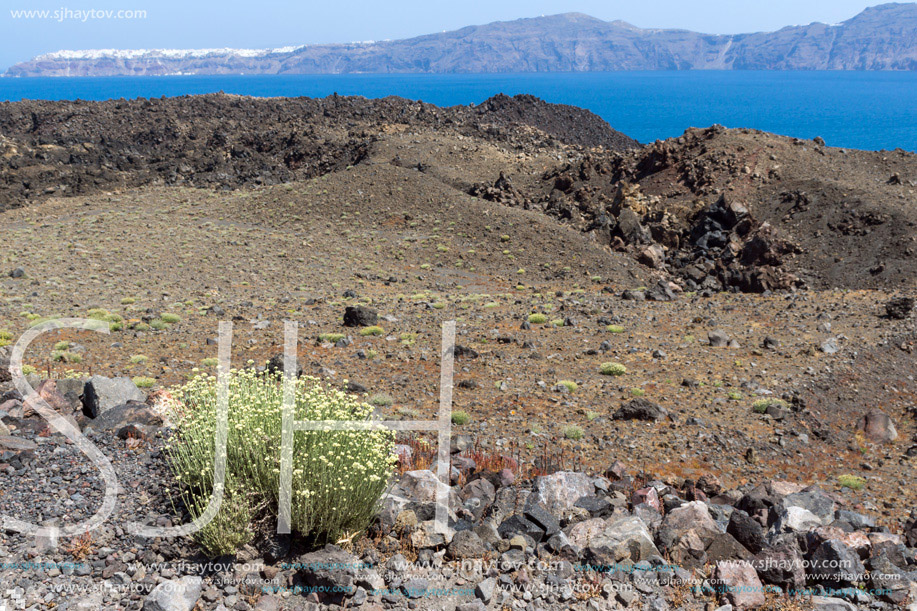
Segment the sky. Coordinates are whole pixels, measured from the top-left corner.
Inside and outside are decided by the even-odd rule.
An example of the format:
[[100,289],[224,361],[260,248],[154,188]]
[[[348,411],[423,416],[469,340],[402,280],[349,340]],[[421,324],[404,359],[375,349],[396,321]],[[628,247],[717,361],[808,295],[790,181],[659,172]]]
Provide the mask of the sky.
[[[305,0],[260,0],[245,2],[221,0],[0,0],[0,72],[16,62],[61,49],[136,48],[267,48],[302,44],[397,39],[496,21],[576,11],[607,20],[621,19],[643,28],[680,28],[719,34],[775,30],[787,25],[807,24],[816,21],[838,23],[877,3],[852,0],[639,0],[461,0],[348,0],[344,2]],[[24,15],[21,11],[49,11],[46,17]],[[121,12],[121,19],[109,17],[107,11]]]

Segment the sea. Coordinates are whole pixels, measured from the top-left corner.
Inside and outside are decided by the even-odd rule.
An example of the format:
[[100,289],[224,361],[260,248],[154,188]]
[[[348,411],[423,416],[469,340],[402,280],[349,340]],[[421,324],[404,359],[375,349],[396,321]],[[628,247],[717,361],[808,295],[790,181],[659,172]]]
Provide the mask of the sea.
[[894,149],[917,151],[917,72],[787,71],[658,71],[646,72],[489,74],[396,74],[179,76],[147,77],[0,78],[0,101],[31,99],[68,100],[130,99],[221,92],[265,97],[282,96],[323,97],[334,93],[369,97],[399,96],[443,106],[477,104],[496,94],[531,94],[548,101],[584,107],[605,119],[614,128],[644,143],[681,135],[688,127],[705,127],[713,124],[757,129],[808,140],[820,135],[830,146],[871,150]]

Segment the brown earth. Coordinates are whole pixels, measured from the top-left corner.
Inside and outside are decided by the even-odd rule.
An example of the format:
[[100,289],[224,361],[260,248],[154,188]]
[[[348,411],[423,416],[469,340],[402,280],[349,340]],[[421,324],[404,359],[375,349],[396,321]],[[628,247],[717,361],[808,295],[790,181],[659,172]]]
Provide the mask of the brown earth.
[[[482,446],[529,462],[552,461],[602,471],[616,458],[637,469],[673,478],[715,473],[728,485],[776,476],[837,489],[840,474],[865,476],[864,491],[843,491],[849,503],[896,523],[916,504],[914,459],[905,455],[915,443],[914,321],[885,318],[884,302],[914,289],[912,181],[917,167],[913,155],[836,150],[761,133],[714,128],[623,155],[592,146],[603,132],[614,144],[614,131],[576,127],[577,117],[546,116],[522,126],[497,104],[457,111],[398,101],[259,101],[208,95],[182,101],[110,102],[100,107],[145,120],[148,141],[157,144],[124,166],[106,169],[100,159],[131,159],[127,139],[90,159],[5,166],[2,177],[11,194],[26,172],[36,181],[21,206],[0,213],[3,232],[0,326],[18,336],[36,316],[84,316],[96,306],[124,316],[124,327],[107,336],[67,331],[43,338],[29,352],[28,363],[61,376],[68,370],[153,377],[158,387],[179,383],[196,368],[210,370],[218,319],[235,321],[234,366],[264,362],[282,349],[284,319],[300,324],[300,362],[307,372],[344,387],[346,379],[394,401],[382,411],[393,418],[432,418],[438,405],[440,323],[456,319],[459,342],[479,355],[457,359],[455,406],[472,417],[464,427]],[[713,216],[700,213],[721,197],[743,203],[756,225],[743,235],[735,226],[726,231],[742,251],[766,221],[780,239],[796,245],[770,267],[797,276],[809,287],[747,295],[700,287],[667,301],[627,301],[622,291],[654,286],[666,275],[685,285],[686,268],[707,257],[720,274],[759,270],[762,264],[727,261],[722,251],[700,257],[681,240]],[[346,115],[302,114],[300,120],[335,127],[301,143],[303,166],[276,165],[282,148],[260,151],[242,136],[261,131],[219,117],[235,105],[280,113],[286,104],[348,109]],[[7,146],[65,146],[39,143],[95,126],[91,103],[77,104],[69,120],[56,105],[42,102],[42,127],[27,137],[4,129]],[[589,228],[600,201],[612,217],[632,209],[656,244],[668,245],[666,268],[654,269],[634,260],[647,243],[625,243],[617,228]],[[175,136],[198,152],[207,151],[205,130],[222,123],[239,148],[235,157],[215,145],[210,168],[201,158],[177,162],[166,154]],[[894,419],[899,439],[883,446],[856,435],[856,421],[875,407]],[[637,395],[667,408],[673,418],[655,423],[613,420],[614,411]],[[360,302],[380,311],[382,336],[364,336],[341,325],[345,305]],[[780,419],[754,412],[755,400],[782,396],[789,406]],[[177,123],[168,112],[185,107],[207,109],[211,123]],[[46,176],[66,177],[78,197],[43,194]],[[21,124],[29,104],[3,106],[0,125]],[[711,347],[706,336],[719,329],[738,342],[738,347]],[[353,343],[338,348],[318,337],[328,332],[349,335]],[[182,319],[157,331],[145,326],[166,312]],[[617,361],[628,369],[621,377],[602,376],[599,367]],[[653,213],[663,209],[672,216],[672,234],[663,233]],[[359,118],[359,109],[390,108],[390,115]],[[203,168],[170,181],[182,162]],[[544,313],[547,323],[522,327],[532,313]],[[779,203],[784,192],[805,191],[793,203]],[[72,345],[52,359],[54,344],[65,338]],[[833,337],[839,352],[822,352],[821,345]],[[854,223],[862,211],[884,221]],[[857,230],[831,229],[847,218]],[[5,272],[21,266],[25,277],[9,278]],[[573,393],[557,386],[565,380],[577,382]],[[274,126],[277,134],[304,130]],[[557,213],[576,202],[575,213]]]

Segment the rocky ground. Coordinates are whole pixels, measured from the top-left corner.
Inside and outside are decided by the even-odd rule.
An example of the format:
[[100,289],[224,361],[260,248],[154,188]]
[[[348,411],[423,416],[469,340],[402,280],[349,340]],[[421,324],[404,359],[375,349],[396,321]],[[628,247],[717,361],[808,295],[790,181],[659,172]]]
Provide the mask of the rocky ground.
[[[914,602],[916,384],[914,155],[826,149],[821,143],[713,127],[641,149],[592,116],[528,99],[497,98],[476,108],[444,109],[397,100],[251,100],[218,95],[178,100],[0,105],[3,189],[0,328],[13,341],[34,322],[51,317],[109,317],[111,335],[60,330],[37,340],[26,355],[36,383],[54,377],[57,389],[42,387],[111,459],[123,486],[116,515],[89,538],[56,545],[0,530],[0,579],[27,608],[310,608],[316,604],[383,608],[883,608]],[[414,454],[400,469],[399,496],[418,497],[410,507],[389,500],[369,538],[342,544],[345,549],[309,550],[294,542],[286,555],[273,552],[280,541],[259,541],[225,569],[207,563],[190,540],[142,540],[125,533],[129,518],[154,523],[179,519],[164,492],[170,481],[159,449],[167,433],[154,410],[135,403],[108,415],[87,407],[84,382],[64,378],[129,377],[148,392],[183,382],[195,369],[213,370],[218,320],[232,320],[234,364],[264,363],[282,350],[284,319],[300,323],[299,361],[307,373],[367,398],[387,419],[433,418],[438,408],[440,324],[456,319],[459,351],[456,370],[455,408],[470,420],[456,427],[451,531],[444,539],[428,532],[430,459],[419,439],[404,440]],[[37,522],[81,520],[97,510],[105,487],[95,467],[61,436],[47,432],[1,377],[0,511]],[[378,313],[381,336],[344,326],[345,307],[360,305]],[[815,592],[833,600],[768,593],[736,600],[742,589],[716,593],[718,583],[741,584],[749,596],[770,586]],[[767,570],[768,556],[808,563],[809,575]],[[143,399],[128,380],[108,406]],[[638,571],[589,570],[590,564],[643,563]],[[461,567],[460,558],[503,561],[505,566]],[[839,558],[856,576],[821,571]]]

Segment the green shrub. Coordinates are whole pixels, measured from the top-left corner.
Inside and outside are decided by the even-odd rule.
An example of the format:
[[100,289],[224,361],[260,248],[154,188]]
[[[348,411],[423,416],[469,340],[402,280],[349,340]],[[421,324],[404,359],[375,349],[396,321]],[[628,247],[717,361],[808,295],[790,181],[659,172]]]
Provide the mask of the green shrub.
[[143,355],[133,355],[130,359],[130,363],[135,364],[142,364],[147,362],[148,358],[147,356]]
[[646,392],[644,389],[640,388],[632,388],[631,391],[631,395],[634,397],[641,397],[645,396]]
[[544,314],[538,313],[534,313],[528,316],[528,322],[531,324],[543,324],[547,322],[547,318]]
[[557,383],[565,388],[572,393],[578,389],[578,385],[576,382],[568,380],[562,380]]
[[121,299],[120,303],[122,304],[120,305],[131,305],[135,303],[136,303],[136,299],[131,297],[126,297]]
[[154,378],[142,376],[135,376],[132,380],[138,388],[149,388],[155,385],[156,381]]
[[361,329],[360,334],[362,336],[380,336],[384,334],[384,329],[379,326],[369,326]]
[[571,425],[563,428],[563,434],[565,438],[570,439],[575,441],[583,438],[584,433],[581,427],[575,425]]
[[58,362],[78,364],[82,362],[82,357],[78,354],[64,350],[54,350],[51,354],[52,360]]
[[[387,485],[396,458],[393,453],[394,433],[387,430],[365,431],[317,431],[295,432],[293,442],[291,525],[293,532],[321,543],[335,540],[344,533],[362,532],[378,509],[378,502]],[[229,554],[251,538],[254,517],[277,516],[280,456],[282,387],[277,378],[249,370],[229,372],[229,397],[226,478],[226,500],[212,525],[195,536],[208,556]],[[215,376],[198,376],[176,391],[175,432],[166,449],[167,459],[186,507],[194,518],[200,516],[213,488],[217,385]],[[299,378],[294,383],[294,417],[295,421],[367,420],[373,408],[340,391],[321,387],[315,378]]]
[[838,482],[842,488],[848,488],[854,490],[862,490],[865,486],[866,480],[862,477],[846,474],[838,477]]
[[54,350],[59,351],[66,351],[70,348],[70,344],[71,345],[69,341],[59,341],[61,342],[57,342],[54,346]]
[[387,407],[393,405],[394,400],[391,396],[384,393],[377,393],[372,395],[368,398],[368,402],[373,405],[381,407]]
[[4,330],[0,330],[0,340],[12,340],[14,336],[13,335],[10,331]]
[[168,326],[163,320],[159,319],[155,319],[150,322],[150,328],[157,331],[163,330],[167,328]]
[[211,368],[219,366],[219,359],[212,357],[202,359],[201,364],[202,366]]
[[181,317],[175,314],[171,313],[164,313],[159,317],[162,321],[168,324],[173,324],[177,323],[181,321]]
[[625,329],[621,326],[612,324],[606,327],[606,330],[611,333],[618,334],[623,333]]
[[469,423],[471,419],[470,415],[464,411],[453,411],[451,416],[451,420],[454,425],[461,426]]
[[551,321],[551,325],[555,327],[563,327],[565,323],[564,319],[555,319]]
[[600,372],[602,375],[615,376],[619,376],[624,375],[627,371],[626,367],[622,364],[614,362],[605,362],[600,365]]
[[28,375],[37,373],[37,369],[33,366],[29,365],[22,365],[22,371],[23,375]]
[[736,391],[730,391],[727,396],[731,400],[735,401],[739,401],[743,399],[743,395],[740,392]]
[[319,336],[320,341],[335,344],[346,336],[342,333],[331,333],[324,333]]

